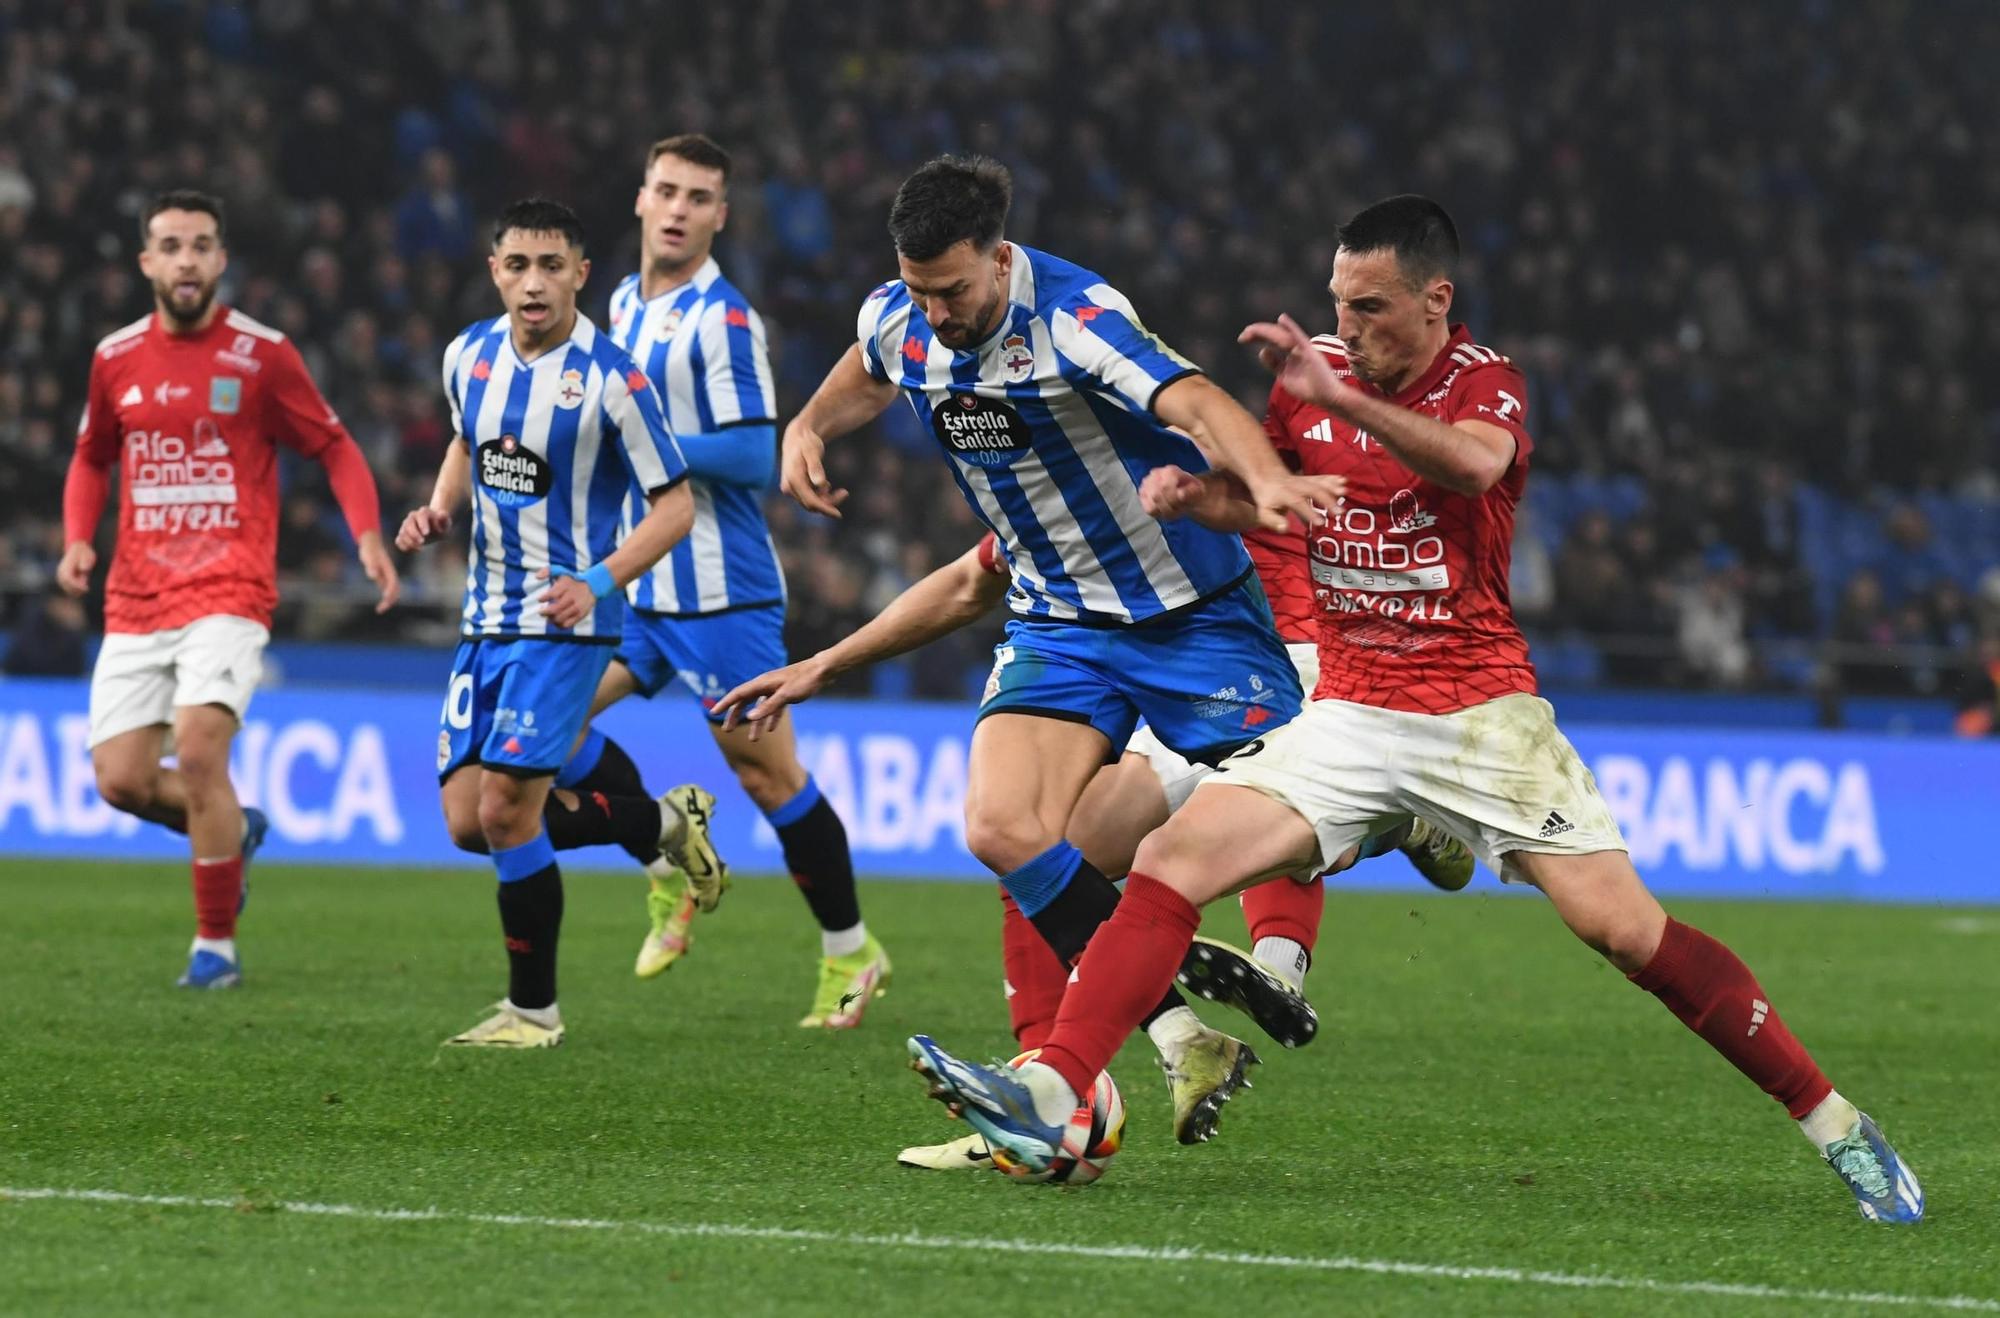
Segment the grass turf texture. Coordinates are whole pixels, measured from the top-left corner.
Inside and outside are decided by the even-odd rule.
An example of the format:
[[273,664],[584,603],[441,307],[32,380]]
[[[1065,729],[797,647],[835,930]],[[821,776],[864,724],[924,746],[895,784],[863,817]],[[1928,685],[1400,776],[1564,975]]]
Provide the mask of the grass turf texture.
[[[1099,1185],[1065,1191],[895,1167],[897,1148],[961,1134],[904,1068],[903,1037],[920,1029],[969,1054],[1007,1056],[994,893],[986,885],[867,883],[863,906],[896,961],[895,986],[858,1031],[828,1035],[795,1028],[813,990],[817,933],[788,883],[745,881],[697,929],[693,955],[652,984],[629,973],[644,918],[637,876],[572,875],[561,966],[569,1042],[551,1053],[440,1051],[439,1040],[474,1021],[505,984],[491,882],[475,874],[261,867],[243,933],[247,988],[205,996],[174,990],[190,919],[185,874],[166,866],[1,863],[0,1184],[227,1199],[236,1209],[0,1200],[0,1313],[628,1312],[660,1304],[742,1312],[907,1311],[951,1293],[983,1304],[1034,1277],[1099,1312],[1228,1304],[1250,1312],[1771,1313],[1801,1306],[1772,1298],[1556,1287],[1476,1279],[498,1225],[315,1218],[274,1208],[281,1201],[646,1222],[1203,1249],[1902,1295],[2000,1297],[2000,1016],[2000,913],[1783,904],[1678,904],[1677,912],[1737,947],[1842,1089],[1871,1110],[1924,1178],[1933,1216],[1917,1230],[1868,1225],[1776,1107],[1580,945],[1532,897],[1333,894],[1312,986],[1327,1028],[1311,1048],[1267,1057],[1210,1146],[1175,1146],[1165,1091],[1142,1039],[1114,1067],[1131,1110],[1126,1149]],[[1240,917],[1218,908],[1208,930],[1240,940]],[[1254,1038],[1247,1021],[1204,1006],[1214,1024]]]

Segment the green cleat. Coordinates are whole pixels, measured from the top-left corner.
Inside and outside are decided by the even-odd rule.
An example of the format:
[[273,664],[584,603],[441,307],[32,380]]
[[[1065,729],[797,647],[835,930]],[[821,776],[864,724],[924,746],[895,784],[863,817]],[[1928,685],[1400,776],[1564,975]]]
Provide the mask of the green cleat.
[[1167,1080],[1174,1107],[1174,1130],[1177,1141],[1185,1146],[1205,1142],[1216,1133],[1221,1107],[1240,1089],[1251,1088],[1246,1071],[1260,1060],[1246,1043],[1222,1032],[1204,1028],[1199,1036],[1173,1047],[1159,1060]]
[[[727,864],[721,859],[710,838],[709,825],[715,806],[715,796],[695,784],[677,786],[659,797],[663,825],[659,841],[662,860],[685,873],[687,888],[701,912],[713,912],[731,881]],[[649,866],[649,873],[662,873]]]
[[886,992],[892,973],[890,961],[881,944],[870,933],[860,951],[848,956],[822,959],[817,991],[811,1011],[798,1022],[802,1028],[846,1029],[859,1025],[868,1003]]
[[1447,832],[1423,819],[1413,817],[1403,831],[1403,836],[1391,839],[1392,844],[1405,855],[1424,878],[1434,886],[1445,891],[1459,891],[1466,887],[1474,875],[1474,857],[1467,847]]
[[690,924],[698,909],[684,870],[661,857],[648,866],[650,884],[646,899],[650,928],[637,957],[634,972],[640,979],[650,979],[662,973],[687,953],[691,945]]

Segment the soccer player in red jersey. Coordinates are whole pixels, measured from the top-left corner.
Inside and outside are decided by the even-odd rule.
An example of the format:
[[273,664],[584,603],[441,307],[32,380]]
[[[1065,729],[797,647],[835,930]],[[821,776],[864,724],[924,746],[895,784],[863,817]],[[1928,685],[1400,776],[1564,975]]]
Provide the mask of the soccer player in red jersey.
[[[105,636],[90,686],[90,740],[98,790],[115,807],[186,834],[191,841],[197,934],[181,987],[228,988],[241,982],[233,934],[244,890],[243,870],[268,828],[261,811],[241,809],[228,773],[229,748],[258,680],[277,592],[275,557],[279,505],[278,444],[321,462],[385,611],[398,598],[398,579],[379,532],[376,486],[358,447],[318,392],[295,346],[277,331],[215,301],[227,258],[222,204],[199,191],[172,191],[157,196],[142,217],[140,267],[154,289],[154,313],[104,338],[92,358],[87,402],[64,494],[65,551],[56,574],[63,591],[84,595],[98,557],[92,544],[115,465],[121,477],[117,543],[105,589]],[[161,766],[171,748],[179,767]]]
[[[836,675],[921,647],[989,613],[1008,594],[1012,569],[990,531],[973,549],[914,583],[857,632],[809,658],[759,676],[725,694],[717,705],[732,725],[747,718],[753,738],[775,724],[785,707],[813,697]],[[1314,873],[1257,884],[1241,895],[1255,950],[1247,957],[1227,944],[1206,940],[1185,959],[1181,981],[1201,996],[1242,1009],[1282,1042],[1294,1045],[1311,1040],[1318,1023],[1300,993],[1323,913],[1324,880]],[[1196,785],[1215,770],[1178,756],[1142,727],[1118,761],[1099,770],[1072,813],[1065,834],[1103,874],[1122,878],[1141,839],[1186,802]],[[1175,1135],[1185,1144],[1208,1138],[1242,1042],[1204,1025],[1185,1004],[1161,1002],[1161,1014],[1145,1027],[1161,1054],[1175,1108]],[[1071,971],[1003,888],[1002,955],[1010,1026],[1022,1051],[1040,1048],[1054,1024]],[[1311,641],[1315,610],[1303,536],[1268,534],[1245,538],[1263,588],[1273,600],[1275,626],[1308,691],[1316,682],[1319,653]],[[1326,866],[1326,874],[1343,870],[1363,859],[1400,848],[1433,884],[1461,889],[1470,878],[1474,860],[1468,850],[1432,824],[1406,818],[1355,844]],[[899,1162],[934,1170],[971,1170],[993,1166],[985,1140],[976,1133],[939,1145],[905,1148]]]
[[[1668,916],[1642,883],[1594,780],[1539,697],[1526,643],[1512,617],[1507,585],[1513,519],[1532,449],[1525,380],[1509,361],[1449,321],[1458,242],[1450,217],[1430,199],[1404,195],[1368,207],[1342,228],[1331,283],[1340,335],[1311,341],[1288,317],[1243,331],[1277,379],[1272,408],[1285,448],[1303,472],[1344,476],[1345,496],[1308,535],[1312,573],[1324,595],[1319,688],[1297,718],[1230,757],[1175,816],[1140,845],[1123,899],[1089,943],[1038,1060],[1011,1070],[967,1065],[921,1035],[910,1042],[913,1059],[991,1140],[1007,1145],[1031,1169],[1046,1165],[1063,1124],[1124,1039],[1174,977],[1208,901],[1342,854],[1384,813],[1417,812],[1444,823],[1505,879],[1541,889],[1566,925],[1784,1107],[1873,1221],[1916,1222],[1923,1216],[1923,1191],[1873,1122],[1833,1088],[1744,963],[1717,940]],[[1156,517],[1190,516],[1219,529],[1247,526],[1255,509],[1224,477],[1157,469],[1141,493]]]

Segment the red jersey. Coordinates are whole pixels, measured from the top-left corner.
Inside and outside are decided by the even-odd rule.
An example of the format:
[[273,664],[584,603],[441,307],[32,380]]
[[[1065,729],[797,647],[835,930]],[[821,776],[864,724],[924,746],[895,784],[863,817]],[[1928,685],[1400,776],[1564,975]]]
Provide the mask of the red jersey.
[[[1348,490],[1328,522],[1307,537],[1311,575],[1322,605],[1318,699],[1336,699],[1413,712],[1447,714],[1512,693],[1537,691],[1526,641],[1513,619],[1508,584],[1515,508],[1524,488],[1532,441],[1525,427],[1526,391],[1523,377],[1506,357],[1472,342],[1463,326],[1453,326],[1445,349],[1414,383],[1389,401],[1447,424],[1471,418],[1499,426],[1517,440],[1514,461],[1500,481],[1479,497],[1465,496],[1412,474],[1369,433],[1274,387],[1265,424],[1275,445],[1307,473],[1345,477]],[[1383,396],[1352,376],[1341,341],[1322,335],[1313,341],[1348,387]]]
[[314,385],[296,348],[283,334],[226,307],[199,334],[169,334],[155,313],[104,338],[93,355],[88,396],[65,502],[66,541],[91,540],[101,508],[105,473],[116,462],[121,474],[117,542],[106,585],[105,624],[109,632],[144,633],[180,627],[206,615],[230,614],[268,625],[277,598],[275,554],[279,508],[278,443],[326,463],[354,535],[378,528],[377,496],[358,449]]
[[1304,538],[1291,533],[1277,533],[1258,528],[1244,532],[1242,537],[1272,609],[1279,637],[1288,644],[1313,642],[1318,633],[1317,621],[1318,609]]

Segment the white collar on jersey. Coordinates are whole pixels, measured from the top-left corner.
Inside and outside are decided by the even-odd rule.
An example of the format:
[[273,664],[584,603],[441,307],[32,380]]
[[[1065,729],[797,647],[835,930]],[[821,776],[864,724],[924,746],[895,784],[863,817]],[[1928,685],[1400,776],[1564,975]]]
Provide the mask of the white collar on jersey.
[[[1019,245],[1008,241],[1007,245],[1012,251],[1008,290],[1008,302],[1032,313],[1035,306],[1036,286],[1034,274],[1027,252]],[[1003,316],[992,334],[967,348],[953,350],[962,354],[975,356],[983,352],[1007,332],[1012,320],[1011,313]]]
[[505,351],[512,355],[515,364],[531,371],[546,361],[561,357],[564,349],[572,344],[587,352],[592,351],[597,333],[595,325],[586,314],[578,309],[571,335],[563,341],[552,344],[530,360],[522,358],[514,343],[510,318],[504,314],[500,319],[504,327],[502,338]]
[[649,298],[643,296],[644,272],[635,272],[633,290],[641,305],[647,305],[680,294],[692,285],[699,291],[705,291],[721,274],[718,262],[711,253],[690,278],[660,291]]

